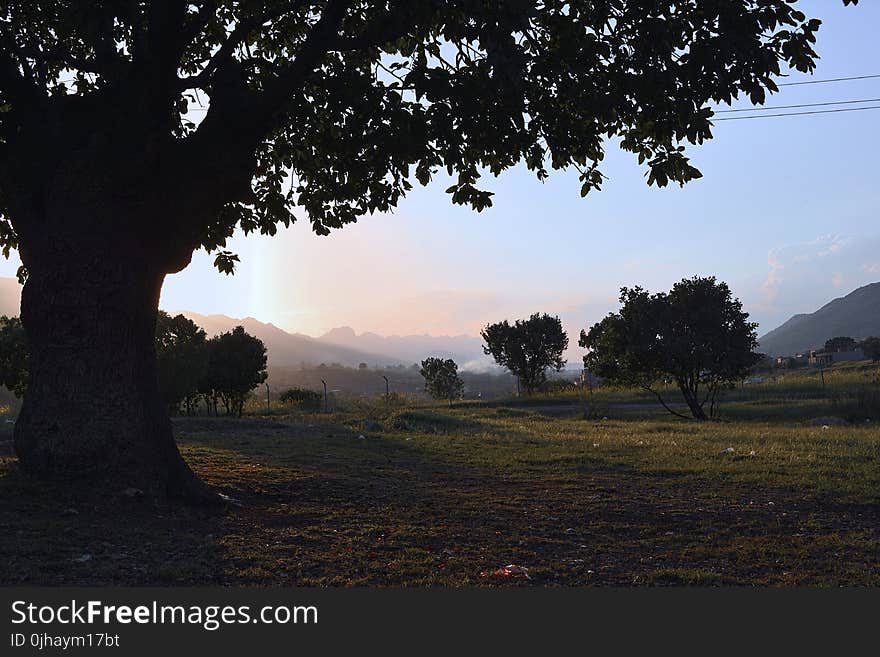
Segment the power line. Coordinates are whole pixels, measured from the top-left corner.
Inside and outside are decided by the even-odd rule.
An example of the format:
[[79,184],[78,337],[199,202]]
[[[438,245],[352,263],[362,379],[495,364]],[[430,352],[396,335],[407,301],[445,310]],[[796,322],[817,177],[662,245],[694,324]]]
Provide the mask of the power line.
[[858,80],[880,78],[880,74],[872,74],[868,75],[854,76],[826,79],[818,80],[812,80],[782,83],[777,84],[777,86],[794,86],[815,84],[830,83]]
[[[830,102],[812,103],[790,105],[716,110],[714,114],[764,111],[770,111],[782,109],[789,109],[817,107],[874,102],[880,102],[880,98]],[[880,105],[854,108],[842,108],[830,110],[798,112],[735,117],[725,117],[713,119],[717,121],[740,120],[754,118],[768,118],[780,116],[793,116],[815,114],[855,111],[880,108]],[[201,107],[190,107],[186,112],[208,111],[209,108]]]
[[851,108],[843,108],[828,110],[819,110],[799,112],[768,114],[718,118],[713,120],[716,122],[721,121],[728,121],[752,119],[759,119],[775,117],[797,116],[819,114],[849,112],[880,109],[880,105]]
[[715,110],[715,114],[724,113],[731,113],[788,109],[814,107],[836,105],[841,105],[876,102],[880,102],[880,98],[869,98],[871,99],[849,100],[844,101],[824,102],[798,104],[790,105],[772,106],[760,107],[742,108],[719,110]]

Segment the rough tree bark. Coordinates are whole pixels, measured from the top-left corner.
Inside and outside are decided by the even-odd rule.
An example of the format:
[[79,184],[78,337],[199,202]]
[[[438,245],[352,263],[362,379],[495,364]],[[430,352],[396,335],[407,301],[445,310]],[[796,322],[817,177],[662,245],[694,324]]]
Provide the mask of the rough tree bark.
[[207,500],[212,496],[184,462],[175,444],[171,424],[159,391],[155,352],[155,326],[159,295],[164,274],[142,260],[123,258],[124,254],[87,251],[54,258],[31,258],[29,276],[23,290],[21,318],[28,334],[30,358],[29,386],[14,432],[16,451],[25,470],[43,476],[80,480],[115,488],[135,487],[153,497],[178,496]]
[[680,390],[688,407],[691,412],[694,419],[702,421],[707,419],[703,406],[699,401],[698,396],[697,388],[688,381],[679,380],[678,383]]
[[[182,161],[167,144],[169,140],[128,129],[117,113],[103,118],[83,112],[44,128],[43,138],[37,124],[22,132],[13,157],[19,169],[5,172],[14,182],[8,200],[19,236],[19,252],[29,274],[22,293],[21,318],[27,334],[30,354],[28,388],[14,431],[14,445],[24,470],[38,478],[77,479],[79,486],[115,490],[136,487],[152,498],[183,497],[198,501],[219,500],[187,467],[175,444],[167,408],[160,396],[155,348],[155,327],[160,291],[165,275],[186,267],[198,242],[185,220],[202,200],[197,194],[183,192]],[[205,202],[206,213],[218,210]]]

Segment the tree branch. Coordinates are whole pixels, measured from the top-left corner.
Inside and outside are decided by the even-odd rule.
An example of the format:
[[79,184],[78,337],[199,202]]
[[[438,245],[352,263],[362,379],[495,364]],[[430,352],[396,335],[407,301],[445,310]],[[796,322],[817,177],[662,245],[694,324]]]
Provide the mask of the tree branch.
[[352,0],[331,0],[309,33],[292,63],[283,69],[273,81],[267,84],[264,91],[259,95],[258,106],[266,116],[275,113],[284,103],[291,90],[304,81],[322,56],[329,52]]
[[643,386],[643,389],[655,395],[663,407],[670,413],[683,419],[689,420],[693,419],[686,416],[675,411],[668,406],[659,393],[649,386]]
[[182,31],[182,42],[187,45],[196,38],[206,26],[218,8],[217,2],[213,0],[206,0],[194,15],[190,21],[186,23]]
[[419,23],[414,19],[402,19],[399,12],[386,12],[380,17],[375,19],[365,26],[361,34],[349,37],[337,37],[329,50],[343,51],[366,50],[384,45],[401,37],[414,28]]
[[[17,49],[12,38],[4,30],[0,30],[0,87],[10,100],[23,102],[27,106],[31,106],[42,97],[40,90],[34,82],[25,64],[21,63],[21,69],[14,53]],[[17,103],[13,102],[13,109],[18,110]]]
[[[243,43],[251,32],[265,23],[282,17],[287,14],[301,9],[305,2],[300,1],[285,4],[271,11],[267,11],[240,23],[234,28],[218,50],[214,53],[202,71],[195,75],[179,79],[178,86],[181,91],[192,88],[201,88],[210,83],[217,71],[230,61],[236,48]],[[184,32],[186,44],[194,37],[187,37]]]

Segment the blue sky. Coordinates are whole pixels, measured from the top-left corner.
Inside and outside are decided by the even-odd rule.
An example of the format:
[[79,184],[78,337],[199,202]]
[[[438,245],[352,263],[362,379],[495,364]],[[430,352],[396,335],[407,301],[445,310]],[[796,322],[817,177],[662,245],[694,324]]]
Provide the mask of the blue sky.
[[[880,280],[880,188],[877,184],[878,111],[717,123],[714,140],[689,152],[704,177],[684,187],[659,189],[645,185],[644,172],[631,157],[610,144],[603,172],[610,177],[602,191],[581,199],[575,174],[562,173],[541,184],[522,168],[483,183],[496,192],[494,208],[479,214],[450,204],[441,178],[427,188],[417,187],[392,215],[371,216],[328,237],[313,236],[305,220],[273,238],[236,237],[231,246],[243,260],[234,278],[215,273],[210,257],[199,251],[188,269],[167,279],[162,298],[163,308],[256,317],[292,331],[317,334],[340,324],[381,333],[476,333],[487,321],[524,316],[537,311],[561,315],[576,344],[576,332],[615,308],[619,286],[640,284],[652,290],[668,289],[680,277],[712,274],[729,283],[763,333],[795,313],[808,312],[862,284]],[[817,48],[821,56],[815,79],[880,73],[875,31],[880,22],[880,6],[867,2],[845,9],[839,0],[800,2],[803,12],[824,19]],[[768,105],[880,98],[880,78],[855,82],[788,87],[768,101]],[[16,262],[4,263],[0,274],[13,275]]]

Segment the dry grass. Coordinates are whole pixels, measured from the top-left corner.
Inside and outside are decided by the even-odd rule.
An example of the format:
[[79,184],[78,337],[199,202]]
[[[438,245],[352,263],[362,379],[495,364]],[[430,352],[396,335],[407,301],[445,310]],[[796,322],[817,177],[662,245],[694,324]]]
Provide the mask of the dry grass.
[[[804,424],[820,407],[764,404],[730,407],[728,416],[762,418],[698,424],[654,415],[618,414],[607,421],[588,421],[578,412],[548,415],[539,409],[468,406],[453,409],[364,406],[329,416],[303,415],[270,419],[182,419],[176,423],[184,455],[203,478],[244,505],[219,510],[162,508],[115,499],[66,498],[59,490],[38,488],[20,475],[10,459],[0,465],[0,581],[5,584],[196,584],[472,586],[493,585],[800,585],[880,585],[880,428],[867,424],[821,428]],[[497,568],[511,563],[528,567],[530,579],[492,575]],[[382,430],[363,431],[365,417],[382,425]]]

